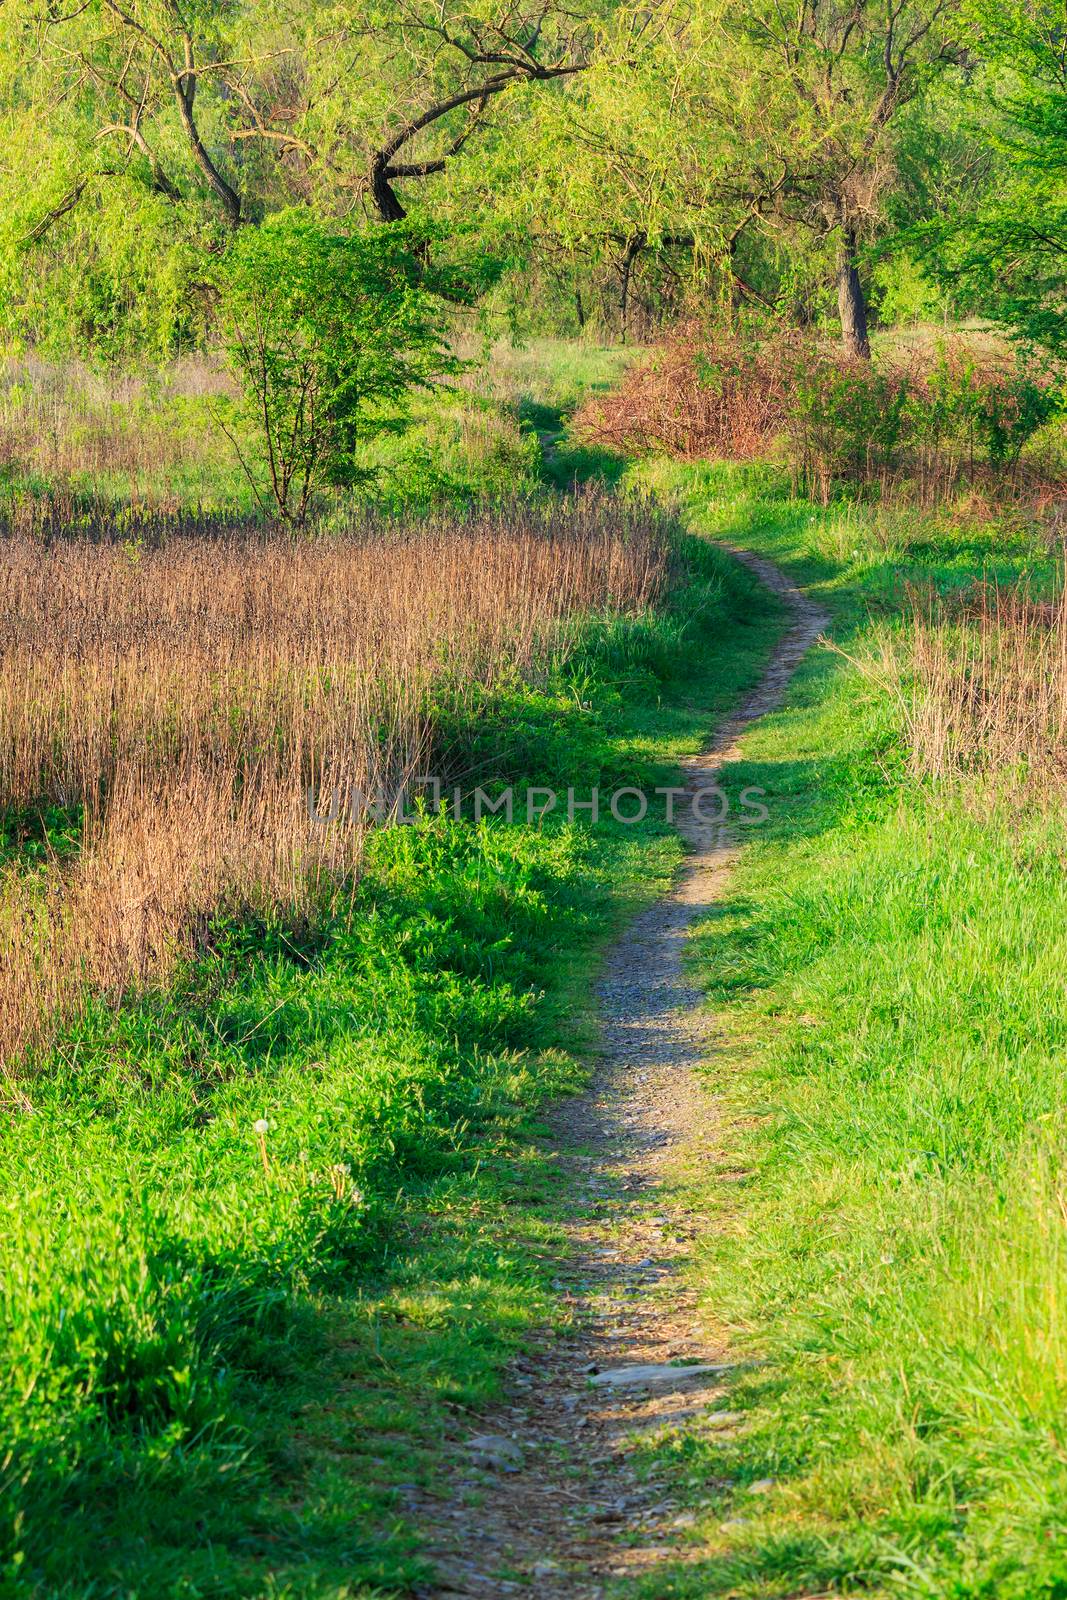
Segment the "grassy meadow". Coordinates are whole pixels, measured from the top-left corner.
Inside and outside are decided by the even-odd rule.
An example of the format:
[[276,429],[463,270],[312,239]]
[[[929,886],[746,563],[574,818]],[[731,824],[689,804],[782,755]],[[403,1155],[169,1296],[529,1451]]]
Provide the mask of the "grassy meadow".
[[[206,355],[191,356],[165,366],[123,371],[28,355],[0,360],[0,515],[19,532],[81,527],[89,534],[101,524],[136,534],[152,524],[203,522],[208,529],[259,518],[256,500],[226,428],[247,458],[255,458],[256,442],[237,410],[235,381],[222,363]],[[402,435],[376,440],[370,456],[378,475],[365,496],[386,513],[512,497],[542,483],[612,466],[573,445],[566,462],[545,461],[538,438],[555,435],[583,401],[610,388],[638,353],[631,347],[606,347],[540,338],[519,349],[502,339],[488,348],[468,336],[457,341],[464,367],[449,386],[413,398],[412,422]]]

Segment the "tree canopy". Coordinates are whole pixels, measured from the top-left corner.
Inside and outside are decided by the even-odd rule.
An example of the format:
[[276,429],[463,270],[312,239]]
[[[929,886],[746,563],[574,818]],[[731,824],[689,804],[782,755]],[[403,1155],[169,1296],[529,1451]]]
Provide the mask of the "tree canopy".
[[865,355],[871,316],[934,303],[992,318],[1045,345],[1062,343],[1067,307],[1064,297],[1064,13],[1034,0],[649,0],[269,0],[5,0],[0,17],[0,298],[7,337],[41,345],[73,344],[108,358],[136,349],[160,356],[211,337],[216,320],[215,264],[240,233],[293,208],[341,234],[412,221],[435,232],[435,254],[447,257],[455,239],[501,269],[495,307],[527,327],[563,332],[593,318],[615,337],[633,337],[689,310],[837,326],[848,352]]

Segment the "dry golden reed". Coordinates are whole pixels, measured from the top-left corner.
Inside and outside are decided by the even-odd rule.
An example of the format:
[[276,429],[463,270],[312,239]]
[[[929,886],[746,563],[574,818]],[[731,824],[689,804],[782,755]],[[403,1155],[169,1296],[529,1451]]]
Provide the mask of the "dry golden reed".
[[442,516],[406,529],[369,519],[342,533],[297,541],[280,533],[172,539],[159,548],[72,539],[43,544],[16,534],[0,541],[0,806],[25,815],[51,807],[84,808],[83,844],[74,862],[28,870],[16,852],[0,870],[0,1055],[9,1068],[90,990],[119,996],[127,986],[163,976],[176,951],[222,906],[281,906],[296,916],[309,914],[324,893],[347,892],[358,873],[363,837],[353,826],[323,826],[309,817],[309,789],[396,793],[435,745],[434,706],[461,707],[474,689],[518,674],[535,678],[571,641],[577,620],[590,613],[641,611],[653,603],[668,573],[669,541],[653,512],[589,498],[509,506],[462,518]]
[[982,773],[1010,774],[1032,793],[1061,792],[1067,781],[1067,598],[1062,580],[1054,600],[1035,600],[1025,585],[1003,588],[983,582],[949,603],[930,592],[914,593],[909,656],[904,665],[907,733],[913,770],[941,778]]

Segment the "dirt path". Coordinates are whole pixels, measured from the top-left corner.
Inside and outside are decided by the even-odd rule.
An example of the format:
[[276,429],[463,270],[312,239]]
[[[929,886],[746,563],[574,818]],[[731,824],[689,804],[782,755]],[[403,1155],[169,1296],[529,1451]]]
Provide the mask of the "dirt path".
[[[609,952],[598,992],[603,1016],[603,1054],[593,1082],[584,1096],[558,1106],[552,1129],[562,1185],[576,1198],[569,1229],[573,1251],[563,1296],[574,1318],[571,1338],[546,1338],[538,1352],[510,1369],[509,1401],[457,1455],[452,1499],[424,1502],[421,1520],[439,1582],[425,1596],[536,1594],[538,1600],[594,1600],[612,1580],[649,1573],[661,1562],[684,1559],[684,1516],[652,1484],[638,1482],[627,1461],[627,1441],[647,1428],[729,1428],[727,1355],[710,1344],[681,1270],[702,1224],[671,1197],[670,1175],[684,1161],[716,1149],[715,1109],[694,1070],[708,1051],[711,1019],[683,969],[683,953],[688,930],[718,899],[736,851],[717,823],[697,823],[683,800],[676,814],[692,852],[674,891],[643,913]],[[708,752],[685,763],[687,788],[714,786],[720,771],[737,757],[736,743],[747,724],[777,706],[798,663],[828,619],[770,563],[746,552],[733,552],[793,610],[794,624],[777,649],[760,683]]]

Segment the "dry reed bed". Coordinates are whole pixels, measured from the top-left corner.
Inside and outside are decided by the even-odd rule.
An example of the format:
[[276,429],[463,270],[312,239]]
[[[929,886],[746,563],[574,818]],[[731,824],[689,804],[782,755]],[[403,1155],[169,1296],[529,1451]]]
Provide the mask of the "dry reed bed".
[[918,774],[947,780],[999,774],[1032,797],[1061,796],[1067,781],[1067,575],[1062,569],[1055,599],[1036,600],[1025,585],[1003,588],[982,582],[949,601],[927,590],[913,592],[906,648],[902,654],[899,638],[884,638],[879,665],[901,690],[911,769]]
[[434,703],[462,707],[472,690],[518,674],[534,678],[572,641],[579,618],[594,612],[639,612],[655,602],[668,574],[670,545],[654,513],[590,498],[542,505],[517,505],[459,520],[442,517],[407,530],[367,521],[348,534],[297,542],[283,535],[176,539],[155,550],[69,540],[46,546],[19,536],[0,541],[0,800],[5,808],[85,807],[84,845],[74,866],[29,873],[15,861],[0,871],[0,1057],[10,1067],[90,990],[120,994],[129,984],[159,978],[190,934],[221,906],[281,905],[294,915],[308,914],[324,893],[347,892],[359,868],[363,835],[349,824],[324,827],[308,815],[308,789],[394,793],[420,765],[433,740]]

